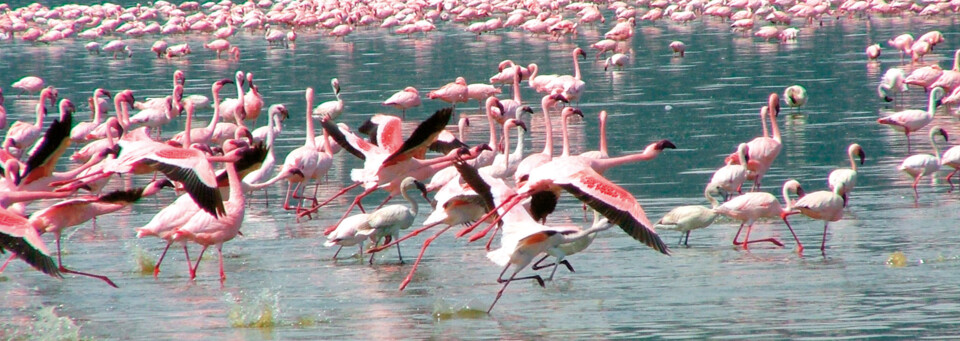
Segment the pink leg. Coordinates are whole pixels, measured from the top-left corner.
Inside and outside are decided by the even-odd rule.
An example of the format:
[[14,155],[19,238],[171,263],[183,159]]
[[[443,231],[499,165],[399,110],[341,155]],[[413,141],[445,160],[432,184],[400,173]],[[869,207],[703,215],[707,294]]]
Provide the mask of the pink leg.
[[492,232],[490,237],[485,245],[485,249],[486,251],[490,251],[492,242],[494,239],[497,233],[498,230],[499,232],[499,228],[495,228]]
[[794,237],[797,244],[797,251],[798,253],[802,253],[803,249],[803,245],[802,244],[799,240],[797,236],[788,221],[787,218],[788,215],[783,215],[782,213],[781,217],[782,219],[785,223],[793,236]]
[[439,231],[435,234],[429,238],[425,240],[423,244],[420,252],[411,270],[407,276],[401,284],[399,288],[400,291],[403,291],[407,285],[411,282],[413,276],[417,268],[421,261],[426,249],[432,242],[434,240],[453,226],[448,224],[448,226]]
[[912,187],[915,193],[915,200],[917,200],[919,196],[917,188],[917,186],[919,182],[922,177],[922,175],[918,175],[915,179],[912,185]]
[[[484,215],[479,219],[475,222],[466,228],[460,231],[456,235],[456,237],[459,238],[465,235],[473,230],[488,219],[499,211],[499,209],[503,207],[512,201],[516,197],[510,197],[505,200],[497,207]],[[481,238],[487,232],[483,232],[480,237],[475,238],[477,239]],[[510,207],[511,208],[516,204],[512,204]],[[492,223],[496,223],[496,219],[495,221]],[[474,238],[470,241],[475,240]],[[504,211],[509,211],[509,209]],[[486,229],[489,230],[489,227]]]
[[60,242],[61,237],[59,233],[57,233],[56,240],[58,253],[57,254],[57,259],[60,272],[73,274],[95,278],[103,280],[105,282],[109,285],[115,288],[119,287],[107,277],[105,276],[82,272],[71,270],[66,268],[62,265],[61,254],[62,254]]
[[321,207],[325,206],[327,204],[338,197],[344,194],[350,190],[359,186],[363,183],[358,182],[346,187],[342,189],[337,193],[325,201],[314,207],[306,211],[300,213],[297,215],[301,216],[315,212]]
[[223,245],[218,245],[217,249],[218,253],[219,263],[220,278],[221,284],[226,280],[223,263],[222,246]]
[[823,235],[822,239],[821,250],[823,253],[825,250],[825,244],[827,233],[828,226],[828,222],[825,222]]
[[16,254],[11,252],[11,254],[9,258],[4,262],[2,266],[0,266],[0,273],[2,273],[10,262],[11,262],[12,258],[13,260],[16,256]]
[[208,246],[204,245],[196,262],[196,265],[192,266],[189,270],[190,274],[190,278],[191,280],[195,279],[197,270],[200,262],[204,253],[208,247]]
[[156,264],[153,273],[153,277],[157,278],[160,271],[160,266],[167,252],[171,246],[173,242],[171,241],[167,243],[167,244]]
[[948,192],[952,192],[954,188],[954,184],[951,182],[951,178],[957,173],[960,168],[955,168],[951,173],[950,172],[946,178],[946,180],[950,185],[950,190],[948,190]]
[[379,252],[396,244],[400,242],[408,239],[421,233],[426,230],[434,227],[440,223],[440,222],[425,226],[421,228],[417,229],[406,235],[393,241],[392,242],[376,248],[369,249],[365,252],[370,253],[374,253]]

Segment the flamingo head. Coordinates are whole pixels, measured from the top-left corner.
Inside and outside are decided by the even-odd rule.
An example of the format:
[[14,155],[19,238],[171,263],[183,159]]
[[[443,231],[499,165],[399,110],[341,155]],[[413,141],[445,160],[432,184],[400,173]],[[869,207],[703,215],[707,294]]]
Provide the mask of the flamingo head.
[[457,77],[455,81],[456,84],[461,85],[467,85],[467,84],[464,77]]
[[948,133],[942,128],[938,126],[936,126],[931,129],[930,134],[930,138],[932,142],[934,136],[938,134],[942,135],[943,136],[945,141],[949,141]]
[[118,97],[120,99],[119,102],[126,102],[127,104],[132,106],[135,101],[135,98],[132,90],[126,89],[117,94],[115,101]]
[[565,120],[568,116],[577,115],[583,118],[584,116],[582,112],[579,108],[575,108],[570,106],[566,107],[564,107],[561,112],[561,117]]
[[664,150],[665,149],[676,149],[676,147],[671,141],[664,139],[663,139],[652,144],[655,150],[660,151]]
[[[251,131],[247,127],[241,126],[235,130],[235,134],[234,138],[236,143],[248,143],[248,145],[254,143],[254,140]],[[246,137],[247,142],[242,141]]]
[[331,85],[333,89],[335,94],[339,94],[341,90],[339,81],[337,78],[333,78],[331,81]]
[[55,106],[58,99],[58,90],[52,86],[48,86],[41,91],[41,105],[44,99],[49,99],[51,107]]
[[557,101],[565,103],[569,103],[569,100],[558,91],[553,91],[555,92],[549,95],[548,94],[549,99],[553,101]]
[[419,93],[417,89],[411,86],[407,86],[409,87],[404,88],[404,91],[419,95]]
[[856,143],[854,143],[850,145],[848,149],[848,153],[852,156],[852,155],[856,155],[858,156],[860,160],[860,164],[863,165],[864,163],[865,157],[865,153],[860,145]]
[[[98,97],[101,96],[105,96],[108,98],[112,98],[112,94],[107,90],[101,88],[97,88],[99,89],[96,89],[94,94]],[[0,101],[0,104],[2,104],[2,101]]]
[[234,82],[233,80],[227,79],[226,78],[218,81],[214,82],[211,89],[214,94],[219,94],[219,93],[223,86],[227,84],[233,84]]
[[247,83],[251,88],[254,86],[253,75],[252,73],[247,73],[246,75],[246,79]]
[[180,70],[176,70],[173,75],[174,79],[174,83],[177,84],[184,85],[185,83],[185,76],[184,72]]
[[573,52],[574,57],[579,56],[583,58],[584,59],[586,59],[586,55],[585,51],[578,47],[577,46]]
[[270,106],[268,110],[271,116],[278,115],[281,117],[281,120],[286,120],[289,116],[289,112],[285,106],[281,104],[275,104]]
[[61,100],[59,106],[61,114],[61,120],[63,120],[68,116],[72,115],[76,111],[76,107],[70,100],[65,98]]
[[529,114],[533,114],[533,109],[529,106],[523,106],[519,108],[518,107],[516,114],[517,119],[520,120],[521,114],[524,113]]
[[768,97],[768,110],[772,110],[772,113],[773,117],[777,117],[780,111],[780,102],[779,95],[776,93],[771,93]]
[[499,63],[498,68],[498,72],[502,72],[503,70],[507,68],[515,65],[513,61],[508,59],[509,60],[505,60]]
[[241,71],[237,71],[235,76],[235,80],[238,85],[238,86],[242,87],[244,85],[245,79],[245,74]]
[[518,127],[522,128],[524,132],[528,131],[528,129],[526,125],[523,121],[516,119],[508,119],[504,124],[505,127]]

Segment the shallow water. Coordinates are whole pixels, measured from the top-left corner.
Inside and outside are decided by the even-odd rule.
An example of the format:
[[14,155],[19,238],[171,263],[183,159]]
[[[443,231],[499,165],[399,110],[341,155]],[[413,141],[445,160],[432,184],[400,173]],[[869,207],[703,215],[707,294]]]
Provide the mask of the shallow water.
[[[938,28],[947,38],[927,59],[947,66],[960,41],[957,19],[926,19],[874,18],[870,20],[828,20],[823,27],[802,28],[799,41],[780,45],[729,32],[725,23],[709,20],[684,25],[640,22],[631,45],[631,63],[622,71],[606,71],[590,56],[580,65],[588,87],[579,104],[587,116],[570,124],[573,152],[597,149],[597,112],[608,110],[611,154],[637,152],[649,143],[666,137],[679,146],[652,161],[611,169],[606,176],[635,194],[652,221],[677,205],[703,204],[702,187],[736,145],[761,134],[756,117],[768,94],[797,83],[806,87],[811,101],[797,112],[785,107],[779,120],[785,148],[766,177],[763,189],[778,194],[784,180],[795,177],[810,191],[824,189],[829,170],[848,166],[846,146],[855,141],[863,146],[868,156],[844,219],[831,225],[825,256],[817,250],[823,224],[800,216],[791,220],[807,250],[798,257],[791,236],[780,222],[759,222],[752,235],[780,237],[786,249],[759,245],[746,252],[730,246],[737,224],[726,219],[692,234],[689,247],[674,247],[670,258],[644,247],[615,229],[602,233],[588,250],[569,258],[577,273],[562,271],[544,289],[526,281],[512,284],[490,316],[484,313],[500,286],[494,280],[501,270],[485,259],[482,247],[444,236],[434,243],[406,292],[395,290],[411,266],[398,264],[396,251],[381,252],[372,267],[357,258],[331,261],[334,250],[322,247],[322,230],[341,216],[347,197],[320,211],[320,218],[296,224],[294,215],[278,207],[284,188],[270,188],[268,208],[261,193],[251,196],[242,236],[224,245],[227,280],[221,287],[214,252],[206,253],[196,281],[189,281],[182,255],[173,249],[157,280],[139,265],[153,262],[164,246],[157,239],[136,239],[134,230],[175,197],[170,191],[64,234],[64,261],[69,267],[109,275],[121,289],[87,278],[51,279],[16,261],[0,276],[0,337],[17,339],[72,338],[78,326],[81,339],[402,339],[457,336],[466,339],[606,338],[615,339],[647,337],[677,339],[929,337],[955,335],[960,319],[957,240],[952,222],[957,220],[958,193],[948,193],[942,171],[936,182],[921,181],[919,201],[914,202],[909,178],[894,168],[907,155],[904,135],[876,123],[876,118],[894,109],[875,97],[876,82],[887,68],[901,65],[896,51],[885,47],[881,62],[867,62],[862,50],[872,42],[882,42],[908,29],[916,35]],[[425,93],[463,75],[469,83],[486,81],[503,59],[540,64],[543,73],[572,74],[570,50],[599,40],[609,26],[583,28],[579,37],[553,42],[512,31],[478,37],[442,24],[438,33],[410,38],[359,29],[340,43],[311,32],[302,33],[295,49],[268,48],[260,35],[241,34],[231,40],[244,50],[240,63],[213,60],[198,37],[178,37],[196,46],[194,54],[183,60],[156,60],[148,54],[153,39],[134,40],[135,58],[121,61],[85,53],[82,40],[43,46],[3,41],[0,85],[36,74],[60,89],[60,95],[81,105],[94,87],[134,90],[138,99],[167,95],[172,71],[181,69],[187,74],[187,94],[208,94],[211,81],[229,77],[238,69],[255,73],[266,104],[284,103],[292,112],[277,146],[278,159],[303,142],[304,87],[317,89],[316,103],[333,99],[328,79],[339,77],[347,110],[340,120],[354,126],[375,112],[396,113],[378,104],[390,94],[412,84]],[[341,152],[318,196],[324,199],[346,183],[349,170],[361,162]],[[32,99],[8,93],[7,107],[12,119],[32,119]],[[567,197],[551,221],[582,223],[580,204]],[[477,119],[468,141],[474,144],[487,140],[475,101],[457,110]],[[942,107],[935,121],[952,135],[960,133],[958,120]],[[543,148],[540,116],[534,118],[527,152]],[[904,98],[907,108],[926,108],[926,94],[913,88]],[[408,112],[408,118],[421,119],[444,105],[424,99],[424,106]],[[666,45],[680,39],[688,46],[686,59],[674,58]],[[930,152],[925,129],[912,137],[914,152]],[[406,260],[412,260],[423,236],[401,245]],[[539,97],[524,86],[524,100],[535,105]],[[673,246],[679,234],[662,230],[663,239]],[[178,129],[173,123],[165,128],[165,137]],[[906,261],[887,261],[901,251]]]

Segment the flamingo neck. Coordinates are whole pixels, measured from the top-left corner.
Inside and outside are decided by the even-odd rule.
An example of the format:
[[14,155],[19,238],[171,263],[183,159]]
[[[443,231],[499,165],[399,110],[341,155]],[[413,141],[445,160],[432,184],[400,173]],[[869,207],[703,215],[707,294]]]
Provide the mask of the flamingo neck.
[[410,203],[410,210],[415,217],[418,213],[418,204],[414,199],[409,196],[408,192],[411,188],[403,188],[402,187],[401,192],[402,197]]
[[238,109],[235,113],[235,119],[238,126],[245,126],[243,122],[243,116],[245,116],[245,101],[243,89],[239,82],[236,82],[236,84],[238,95]]
[[315,139],[314,124],[311,113],[313,106],[313,100],[312,96],[307,98],[306,117],[306,138],[305,145],[310,147],[315,148],[315,144],[314,139]]
[[738,147],[738,151],[737,152],[738,158],[740,165],[746,169],[748,164],[746,149],[744,148]]
[[520,86],[519,86],[521,78],[522,78],[521,73],[517,72],[514,76],[513,87],[513,98],[514,100],[517,104],[519,107],[521,104],[521,97]]
[[272,122],[275,130],[274,133],[277,133],[282,131],[282,121],[279,114],[278,114],[276,115],[275,115]]
[[581,80],[581,73],[578,60],[577,59],[577,54],[575,51],[573,54],[573,61],[575,74],[574,77],[577,80]]
[[530,74],[528,78],[528,84],[531,88],[535,88],[534,83],[538,73],[538,66],[535,64],[530,64],[528,67]]
[[43,101],[41,100],[36,109],[36,115],[35,126],[43,128],[44,114]]
[[542,153],[548,156],[552,156],[553,149],[552,142],[553,137],[552,130],[552,126],[549,115],[548,108],[550,104],[550,99],[545,96],[542,101],[541,105],[542,105],[545,129],[545,144],[544,149]]
[[[184,148],[189,148],[192,142],[192,135],[191,137],[193,114],[193,110],[187,110],[187,116],[185,120],[185,129],[182,146]],[[209,125],[215,125],[217,117],[217,110],[215,106],[214,118]],[[209,129],[212,131],[212,128]]]
[[566,157],[570,155],[569,141],[568,132],[568,126],[567,121],[568,115],[562,115],[561,118],[562,149],[561,157]]
[[656,157],[661,152],[652,146],[646,148],[643,152],[616,157],[603,159],[590,159],[591,167],[598,173],[603,174],[607,169],[624,164],[642,161],[647,161]]
[[788,212],[792,211],[793,205],[793,203],[790,198],[789,193],[790,187],[786,185],[785,185],[782,190],[782,196],[784,200],[786,209],[785,207],[784,212]]
[[853,151],[854,150],[849,150],[848,152],[849,160],[850,158],[851,169],[856,172],[857,170],[857,164],[855,160],[855,155]]
[[238,203],[240,208],[244,206],[244,199],[245,199],[242,188],[241,180],[233,162],[226,162],[226,168],[228,176],[228,180],[230,189],[229,201],[233,203]]
[[509,133],[510,125],[504,123],[503,131],[504,143],[503,154],[505,162],[504,163],[504,170],[509,169],[510,157],[509,141],[510,141],[509,137]]
[[94,122],[93,120],[94,125],[99,125],[102,119],[102,114],[101,110],[99,93],[95,93],[93,97],[94,120]]
[[940,151],[935,141],[935,135],[933,131],[931,131],[930,136],[930,142],[934,152],[933,154],[937,161],[937,164],[939,164],[941,159]]
[[716,208],[720,205],[719,204],[718,200],[710,194],[710,190],[714,187],[710,186],[709,186],[705,189],[704,194],[705,198],[710,202],[711,206],[711,208]]
[[600,150],[601,154],[604,158],[608,158],[608,148],[606,136],[606,115],[603,115],[600,119]]
[[327,129],[322,129],[322,137],[323,141],[322,142],[323,152],[328,155],[332,156],[333,155],[329,140],[328,134],[326,130]]
[[769,134],[769,132],[767,128],[766,119],[766,115],[765,113],[761,113],[760,118],[761,116],[761,122],[763,134],[763,137],[770,137]]
[[524,142],[525,132],[522,128],[518,128],[517,139],[518,137],[517,145],[515,148],[514,154],[517,155],[518,160],[522,155],[524,147]]
[[769,109],[770,121],[770,125],[772,133],[772,138],[778,142],[778,143],[782,143],[781,135],[776,121],[776,111],[771,109],[770,111]]
[[272,154],[272,147],[275,139],[275,135],[274,131],[275,123],[279,118],[279,114],[274,114],[267,123],[266,145],[269,149]]
[[932,90],[931,89],[928,100],[928,105],[927,114],[930,116],[934,116],[934,114],[936,110],[936,97],[939,92],[943,91],[942,88],[936,88]]
[[488,144],[491,148],[497,146],[496,129],[494,118],[492,114],[492,107],[493,107],[492,103],[488,102],[487,107],[487,114],[489,129],[489,140]]

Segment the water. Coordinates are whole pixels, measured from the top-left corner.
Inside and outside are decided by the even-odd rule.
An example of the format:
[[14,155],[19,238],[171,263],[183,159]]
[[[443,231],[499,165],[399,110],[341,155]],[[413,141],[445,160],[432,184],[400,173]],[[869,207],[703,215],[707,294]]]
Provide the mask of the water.
[[[785,108],[779,120],[785,148],[764,180],[764,189],[776,193],[787,178],[797,178],[808,191],[824,189],[828,171],[847,166],[846,145],[858,141],[868,155],[844,219],[831,225],[826,256],[817,251],[823,224],[800,216],[791,220],[807,250],[798,257],[792,238],[780,222],[759,222],[753,236],[781,238],[787,248],[759,245],[746,252],[730,246],[737,224],[726,219],[692,234],[689,248],[674,247],[670,258],[652,251],[615,229],[602,233],[587,251],[569,258],[577,273],[562,271],[544,289],[525,281],[511,285],[490,316],[484,313],[500,286],[494,279],[501,270],[486,260],[481,246],[443,236],[434,243],[406,292],[395,290],[411,266],[398,264],[395,250],[381,253],[371,267],[358,258],[331,261],[334,250],[322,247],[322,230],[341,215],[348,198],[337,200],[316,219],[296,224],[294,215],[278,208],[283,188],[271,188],[267,208],[261,192],[251,197],[242,236],[223,246],[227,279],[222,287],[218,280],[215,252],[205,255],[196,281],[189,281],[181,253],[173,249],[157,280],[143,266],[155,260],[164,246],[157,239],[136,239],[134,230],[175,197],[170,191],[65,233],[64,262],[72,268],[109,275],[121,289],[87,278],[50,279],[15,261],[0,277],[0,337],[16,339],[73,338],[96,339],[411,339],[416,338],[515,339],[656,338],[685,339],[918,337],[955,335],[960,319],[958,270],[960,263],[952,221],[958,220],[957,193],[948,193],[942,171],[936,182],[921,181],[919,199],[915,204],[909,178],[894,169],[907,154],[903,135],[876,123],[876,118],[894,109],[875,98],[876,82],[887,68],[900,65],[897,52],[885,47],[880,63],[867,62],[862,50],[872,42],[883,42],[909,28],[914,35],[939,28],[947,37],[926,60],[948,65],[960,38],[957,18],[913,19],[875,17],[870,20],[828,20],[823,27],[802,27],[799,41],[782,45],[728,32],[727,24],[708,19],[684,25],[640,22],[631,45],[631,63],[622,71],[602,71],[602,60],[580,62],[588,87],[579,104],[587,118],[570,123],[573,152],[597,149],[597,113],[603,108],[610,113],[609,137],[612,155],[638,151],[649,143],[666,137],[678,145],[655,160],[609,170],[607,176],[634,194],[654,221],[675,205],[706,204],[701,195],[704,184],[736,145],[761,134],[757,114],[767,95],[796,83],[806,87],[811,101],[797,112]],[[572,74],[570,50],[597,41],[610,25],[582,27],[578,37],[555,42],[510,31],[477,37],[456,27],[440,25],[440,32],[408,38],[362,28],[340,42],[304,31],[295,50],[268,48],[260,35],[241,34],[231,40],[243,50],[241,62],[215,61],[197,36],[168,39],[169,43],[190,42],[196,53],[182,60],[156,60],[148,54],[152,39],[133,40],[134,58],[126,61],[87,55],[80,40],[45,46],[3,42],[0,85],[27,75],[39,75],[82,108],[93,88],[133,89],[138,99],[168,94],[172,71],[179,68],[187,74],[187,94],[208,94],[210,83],[242,70],[254,73],[267,104],[284,103],[292,112],[277,146],[278,159],[303,142],[304,88],[317,89],[316,103],[333,99],[328,84],[331,77],[339,77],[347,110],[340,120],[354,126],[375,112],[395,113],[378,103],[409,84],[425,93],[463,75],[469,83],[486,81],[502,59],[539,64],[543,73]],[[349,170],[361,162],[341,152],[319,194],[324,199],[346,183]],[[32,99],[7,91],[10,118],[32,120]],[[550,221],[582,223],[580,204],[568,196]],[[468,138],[472,144],[487,140],[475,101],[457,110],[478,119]],[[942,107],[934,121],[953,135],[960,133],[958,120]],[[542,149],[542,126],[538,115],[533,121],[527,152]],[[424,99],[424,106],[408,112],[408,118],[421,119],[444,105]],[[926,94],[913,88],[904,98],[908,108],[925,108]],[[674,58],[666,45],[680,39],[688,45],[687,58]],[[930,152],[925,129],[912,137],[914,152]],[[411,262],[423,236],[402,244],[404,257]],[[539,97],[524,86],[524,101],[535,105]],[[674,246],[679,234],[662,230],[664,240]],[[167,137],[180,126],[172,124],[164,129]],[[199,112],[201,122],[211,114]]]

